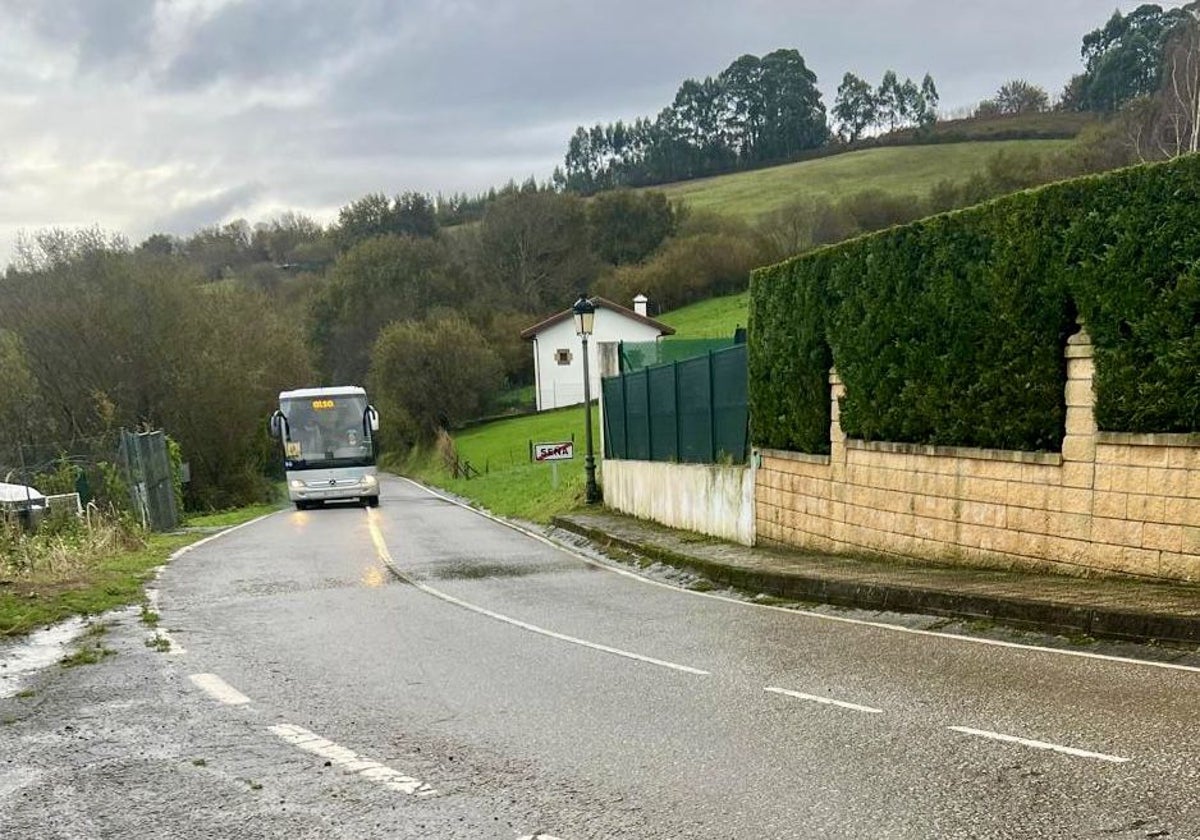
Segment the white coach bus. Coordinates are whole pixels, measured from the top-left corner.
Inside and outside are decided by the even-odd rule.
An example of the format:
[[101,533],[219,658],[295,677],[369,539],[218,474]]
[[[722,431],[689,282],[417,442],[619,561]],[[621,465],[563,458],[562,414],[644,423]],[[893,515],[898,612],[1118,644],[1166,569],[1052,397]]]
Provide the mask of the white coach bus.
[[369,404],[365,390],[355,386],[336,386],[283,391],[279,395],[279,408],[270,418],[270,433],[282,443],[289,498],[300,510],[329,501],[355,500],[366,506],[376,507],[379,503],[379,486],[376,470],[376,433],[379,427],[378,412]]

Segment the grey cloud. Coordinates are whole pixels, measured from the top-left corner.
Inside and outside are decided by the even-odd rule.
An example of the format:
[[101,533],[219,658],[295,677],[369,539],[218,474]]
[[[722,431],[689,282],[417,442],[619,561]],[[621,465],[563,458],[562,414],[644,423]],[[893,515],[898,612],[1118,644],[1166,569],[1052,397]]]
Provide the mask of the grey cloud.
[[183,90],[205,87],[218,82],[266,82],[319,74],[325,62],[350,56],[365,41],[387,32],[396,25],[395,4],[374,0],[359,0],[355,2],[328,2],[324,0],[252,0],[223,7],[192,32],[183,50],[166,70],[162,82],[168,89]]
[[264,185],[257,183],[244,183],[221,191],[216,195],[200,201],[192,202],[155,218],[146,225],[147,231],[181,235],[188,235],[204,227],[211,226],[219,220],[238,216],[255,203],[264,193]]
[[153,27],[155,0],[61,0],[51,3],[25,2],[21,0],[3,0],[0,4],[0,13],[9,18],[24,21],[34,36],[52,49],[74,50],[81,71],[87,73],[124,73],[136,68],[149,51]]

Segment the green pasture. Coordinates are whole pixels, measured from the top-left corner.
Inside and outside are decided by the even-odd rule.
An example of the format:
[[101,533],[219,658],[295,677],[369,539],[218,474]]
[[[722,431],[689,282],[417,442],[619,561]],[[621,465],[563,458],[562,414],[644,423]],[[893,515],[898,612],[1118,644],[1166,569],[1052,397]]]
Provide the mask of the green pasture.
[[[581,405],[532,415],[497,420],[453,433],[453,439],[457,457],[472,468],[472,478],[452,477],[444,455],[434,447],[423,448],[408,459],[400,471],[423,482],[469,499],[480,507],[499,515],[547,523],[553,516],[581,505],[584,497],[585,419]],[[573,434],[575,442],[574,460],[557,462],[558,486],[553,485],[554,467],[548,463],[533,463],[530,458],[530,442],[545,443],[570,440]],[[598,407],[592,405],[594,452],[599,465],[601,449]]]
[[[663,314],[656,319],[675,328],[679,339],[716,338],[731,337],[738,326],[748,327],[749,291],[705,300]],[[663,341],[670,341],[673,337],[667,337]]]
[[799,199],[825,197],[835,200],[869,190],[878,190],[891,195],[927,195],[935,184],[944,180],[960,182],[985,169],[988,160],[999,152],[1048,154],[1067,148],[1072,140],[1010,140],[1005,141],[954,143],[869,149],[759,170],[671,184],[654,188],[694,210],[708,211],[752,222]]

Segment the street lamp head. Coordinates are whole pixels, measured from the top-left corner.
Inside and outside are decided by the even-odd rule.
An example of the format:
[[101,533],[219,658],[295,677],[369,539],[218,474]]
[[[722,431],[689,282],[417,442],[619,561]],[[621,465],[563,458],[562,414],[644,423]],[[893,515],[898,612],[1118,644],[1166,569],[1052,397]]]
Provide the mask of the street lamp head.
[[579,298],[572,307],[577,335],[586,337],[592,334],[595,315],[595,307],[587,297],[581,294]]

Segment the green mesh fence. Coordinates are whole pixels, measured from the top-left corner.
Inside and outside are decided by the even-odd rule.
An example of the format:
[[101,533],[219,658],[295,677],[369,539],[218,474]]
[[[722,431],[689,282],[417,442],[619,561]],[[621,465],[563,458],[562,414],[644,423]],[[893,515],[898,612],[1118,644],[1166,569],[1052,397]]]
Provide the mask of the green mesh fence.
[[736,344],[734,337],[724,338],[692,339],[669,339],[645,342],[620,342],[619,347],[620,369],[622,373],[631,372],[658,365],[695,358],[711,351],[726,349]]
[[747,459],[747,357],[744,343],[710,350],[702,355],[640,369],[603,379],[605,458],[694,463],[745,463]]

